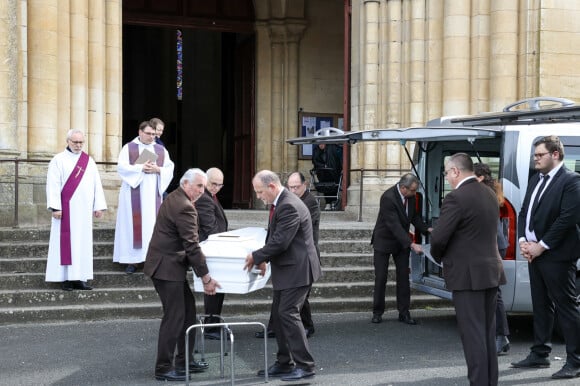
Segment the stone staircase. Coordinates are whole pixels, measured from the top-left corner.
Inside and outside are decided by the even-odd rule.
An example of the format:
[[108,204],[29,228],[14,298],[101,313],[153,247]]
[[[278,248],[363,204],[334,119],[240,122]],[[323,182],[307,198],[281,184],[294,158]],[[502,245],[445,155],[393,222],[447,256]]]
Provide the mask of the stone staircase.
[[[161,316],[161,305],[150,279],[139,272],[130,276],[124,273],[124,268],[112,262],[114,228],[110,224],[94,228],[94,280],[89,283],[95,288],[91,291],[62,291],[57,283],[45,283],[44,276],[50,229],[22,229],[0,228],[0,325],[26,323],[136,318],[156,318]],[[320,246],[324,277],[313,286],[310,298],[313,312],[341,312],[362,311],[370,314],[374,279],[371,247],[369,242],[373,224],[356,222],[346,212],[323,212],[320,233]],[[226,294],[223,311],[224,316],[261,313],[269,313],[272,291],[269,283],[264,289],[243,295]],[[253,226],[266,226],[267,212],[256,210],[228,210],[227,214],[231,229]],[[448,306],[448,302],[428,295],[412,293],[412,308]],[[390,276],[387,292],[387,309],[394,309],[394,280]],[[195,293],[198,312],[202,311],[203,297],[201,293]]]

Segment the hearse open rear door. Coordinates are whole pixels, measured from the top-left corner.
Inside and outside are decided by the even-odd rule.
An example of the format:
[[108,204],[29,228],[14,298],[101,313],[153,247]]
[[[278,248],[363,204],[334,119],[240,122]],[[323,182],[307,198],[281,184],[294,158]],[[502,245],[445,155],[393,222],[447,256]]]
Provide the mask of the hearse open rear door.
[[[498,156],[501,145],[502,129],[498,127],[475,128],[456,125],[435,125],[433,126],[374,130],[354,132],[333,132],[326,135],[319,135],[312,137],[304,137],[289,139],[288,143],[297,144],[333,143],[337,144],[376,141],[397,141],[403,146],[412,166],[412,172],[418,176],[421,182],[421,187],[417,193],[420,213],[425,221],[430,224],[436,223],[444,193],[448,190],[442,177],[444,166],[445,157],[451,154],[462,151],[477,157],[494,154]],[[451,293],[446,290],[442,274],[442,268],[429,259],[429,254],[417,255],[411,252],[411,286],[420,291],[441,297],[451,299]],[[427,240],[421,240],[426,250],[430,249],[428,237]],[[413,144],[407,147],[408,141]]]

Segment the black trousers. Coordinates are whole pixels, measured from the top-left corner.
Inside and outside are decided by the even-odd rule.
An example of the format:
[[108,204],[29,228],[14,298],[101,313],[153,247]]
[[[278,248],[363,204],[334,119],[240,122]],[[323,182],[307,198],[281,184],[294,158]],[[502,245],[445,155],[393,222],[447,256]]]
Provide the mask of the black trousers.
[[276,338],[278,347],[277,360],[281,365],[290,365],[293,363],[298,367],[308,371],[313,371],[315,366],[314,360],[309,348],[308,341],[300,317],[300,311],[311,287],[311,285],[306,286],[281,290],[274,290],[272,312],[274,330],[276,334]]
[[[396,271],[396,295],[397,307],[399,314],[405,314],[409,313],[410,303],[409,263],[410,249],[406,248],[392,254],[395,263]],[[373,314],[378,315],[382,315],[385,310],[385,296],[388,271],[389,258],[391,254],[374,250],[374,260],[375,280],[373,300]]]
[[495,322],[497,287],[488,289],[475,291],[469,290],[453,291],[453,302],[455,307],[458,326],[468,370],[468,378],[471,386],[490,386],[498,384],[498,365],[495,341],[495,335],[496,329]]
[[498,286],[497,302],[496,309],[496,337],[501,335],[506,336],[510,335],[509,327],[505,310],[505,308],[501,294],[501,290]]
[[[158,349],[155,370],[156,374],[170,371],[173,366],[175,354],[175,361],[174,366],[178,368],[185,368],[185,332],[188,327],[194,324],[196,319],[195,304],[195,300],[187,281],[180,282],[160,280],[153,278],[153,283],[162,303],[163,311],[163,315],[160,326],[158,341]],[[190,358],[192,358],[195,342],[195,333],[189,333],[189,342]],[[177,346],[177,353],[174,352]]]
[[[214,295],[204,295],[204,310],[206,315],[221,315],[224,299],[224,293],[217,293]],[[208,317],[205,319],[205,323],[220,323],[221,319],[217,317]],[[209,328],[205,331],[210,332],[219,331],[218,328],[209,329]]]
[[534,343],[531,350],[541,356],[548,356],[551,351],[551,340],[554,323],[555,312],[557,312],[558,320],[566,346],[567,362],[574,366],[580,366],[580,310],[576,300],[576,290],[575,286],[576,272],[576,262],[553,262],[539,258],[529,265],[530,281],[533,309]]

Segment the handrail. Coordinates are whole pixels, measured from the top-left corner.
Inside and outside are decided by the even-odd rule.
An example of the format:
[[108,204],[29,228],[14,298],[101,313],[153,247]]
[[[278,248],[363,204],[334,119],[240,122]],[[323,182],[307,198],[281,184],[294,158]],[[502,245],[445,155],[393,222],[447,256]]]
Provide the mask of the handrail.
[[[7,163],[9,162],[14,163],[14,209],[13,226],[18,226],[19,207],[18,203],[19,191],[19,186],[18,182],[19,174],[19,167],[20,163],[49,163],[51,160],[43,159],[25,159],[13,158],[11,159],[0,159],[0,163]],[[97,165],[117,165],[117,162],[99,161],[101,162],[96,162]]]
[[357,221],[362,223],[362,218],[363,196],[364,174],[366,172],[397,172],[398,174],[397,179],[399,179],[402,173],[409,172],[405,169],[389,169],[391,168],[383,169],[377,169],[373,168],[373,169],[360,168],[358,169],[350,169],[349,172],[360,172],[359,197],[359,204],[358,217]]

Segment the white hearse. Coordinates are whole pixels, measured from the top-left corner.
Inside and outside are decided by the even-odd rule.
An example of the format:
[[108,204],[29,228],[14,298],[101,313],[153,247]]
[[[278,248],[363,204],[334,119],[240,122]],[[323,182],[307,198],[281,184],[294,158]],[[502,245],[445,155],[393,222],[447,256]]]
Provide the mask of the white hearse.
[[[529,177],[534,173],[532,160],[533,144],[538,138],[548,135],[558,135],[565,146],[564,164],[571,170],[580,172],[580,107],[569,100],[557,98],[533,98],[515,103],[505,108],[503,112],[459,117],[446,117],[430,121],[423,127],[417,127],[337,133],[333,131],[309,137],[290,139],[289,143],[295,144],[316,143],[355,143],[370,141],[398,141],[403,146],[412,141],[411,151],[407,152],[412,164],[413,172],[422,180],[418,200],[423,218],[428,223],[436,225],[443,199],[451,188],[442,176],[445,160],[454,153],[463,152],[470,154],[475,162],[482,162],[490,165],[495,178],[501,181],[506,201],[500,215],[509,246],[503,262],[508,283],[501,288],[506,311],[514,313],[528,313],[532,311],[527,260],[520,255],[517,239],[517,219],[526,190]],[[451,292],[446,289],[441,268],[425,256],[411,253],[411,286],[418,290],[445,298],[451,299]],[[577,290],[580,289],[579,276],[577,276]],[[428,247],[428,238],[422,243]]]

